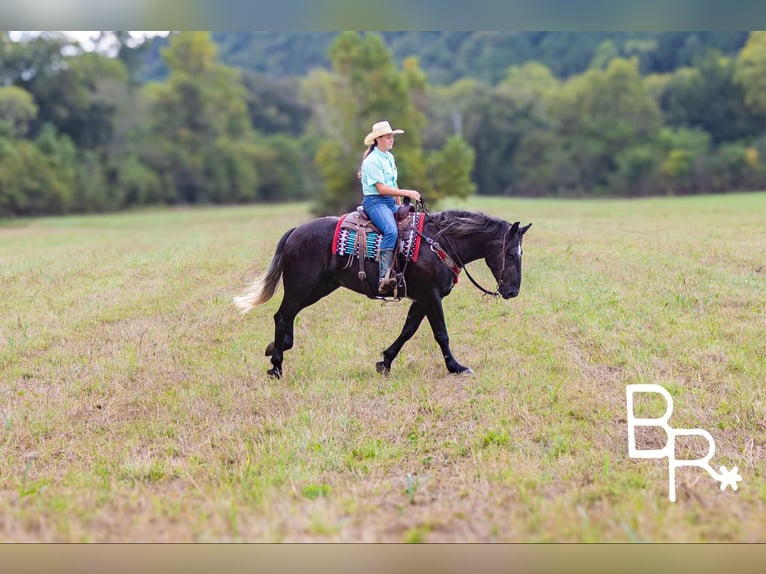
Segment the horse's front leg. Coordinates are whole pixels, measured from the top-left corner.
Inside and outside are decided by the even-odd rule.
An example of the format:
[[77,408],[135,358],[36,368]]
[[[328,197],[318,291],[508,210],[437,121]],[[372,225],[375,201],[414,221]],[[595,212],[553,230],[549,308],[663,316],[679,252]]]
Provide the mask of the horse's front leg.
[[473,374],[473,370],[458,363],[452,354],[449,345],[449,337],[446,326],[441,299],[437,298],[427,306],[426,313],[434,335],[435,339],[439,345],[443,355],[447,369],[452,373],[458,374],[463,373]]
[[411,305],[403,328],[399,336],[390,347],[383,352],[383,361],[376,362],[376,369],[378,373],[386,374],[389,373],[392,362],[398,354],[403,346],[416,332],[425,316],[425,310],[423,305],[418,301],[414,301]]

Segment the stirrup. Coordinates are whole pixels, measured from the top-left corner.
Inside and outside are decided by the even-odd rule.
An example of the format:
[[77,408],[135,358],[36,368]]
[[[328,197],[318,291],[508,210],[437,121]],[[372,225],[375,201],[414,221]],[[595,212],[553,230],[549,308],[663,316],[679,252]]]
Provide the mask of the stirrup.
[[378,294],[382,296],[393,295],[395,292],[396,287],[396,283],[392,280],[388,280],[384,279],[384,280],[379,282],[378,287]]
[[378,286],[378,295],[393,295],[397,286],[397,281],[390,268],[383,278],[379,281]]

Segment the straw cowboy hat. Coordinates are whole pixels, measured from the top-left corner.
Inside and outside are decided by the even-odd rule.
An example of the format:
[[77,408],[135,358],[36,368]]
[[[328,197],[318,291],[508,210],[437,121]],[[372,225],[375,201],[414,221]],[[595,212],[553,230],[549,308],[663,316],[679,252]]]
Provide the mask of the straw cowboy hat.
[[405,133],[404,130],[398,129],[392,129],[388,121],[382,121],[373,124],[372,131],[365,136],[364,143],[367,146],[371,145],[378,137],[389,134],[398,134]]

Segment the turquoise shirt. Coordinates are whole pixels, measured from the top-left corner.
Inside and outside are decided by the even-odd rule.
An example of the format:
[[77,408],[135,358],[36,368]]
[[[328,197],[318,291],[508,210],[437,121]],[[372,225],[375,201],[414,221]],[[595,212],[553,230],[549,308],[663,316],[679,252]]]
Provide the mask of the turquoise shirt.
[[380,195],[375,186],[376,183],[382,183],[393,188],[398,188],[397,181],[398,173],[393,155],[389,152],[382,152],[376,147],[372,151],[364,160],[361,167],[361,179],[363,195]]

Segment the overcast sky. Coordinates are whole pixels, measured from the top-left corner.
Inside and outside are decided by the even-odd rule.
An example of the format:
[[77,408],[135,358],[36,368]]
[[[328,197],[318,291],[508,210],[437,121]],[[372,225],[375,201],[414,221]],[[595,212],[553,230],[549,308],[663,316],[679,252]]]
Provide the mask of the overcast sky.
[[[60,33],[65,34],[74,39],[79,41],[83,48],[87,50],[92,48],[91,38],[99,34],[101,31],[60,31]],[[160,35],[167,35],[169,31],[131,31],[131,35],[132,35],[138,38],[142,38]],[[10,31],[9,33],[11,38],[16,40],[27,34],[35,35],[40,33],[40,31]]]

